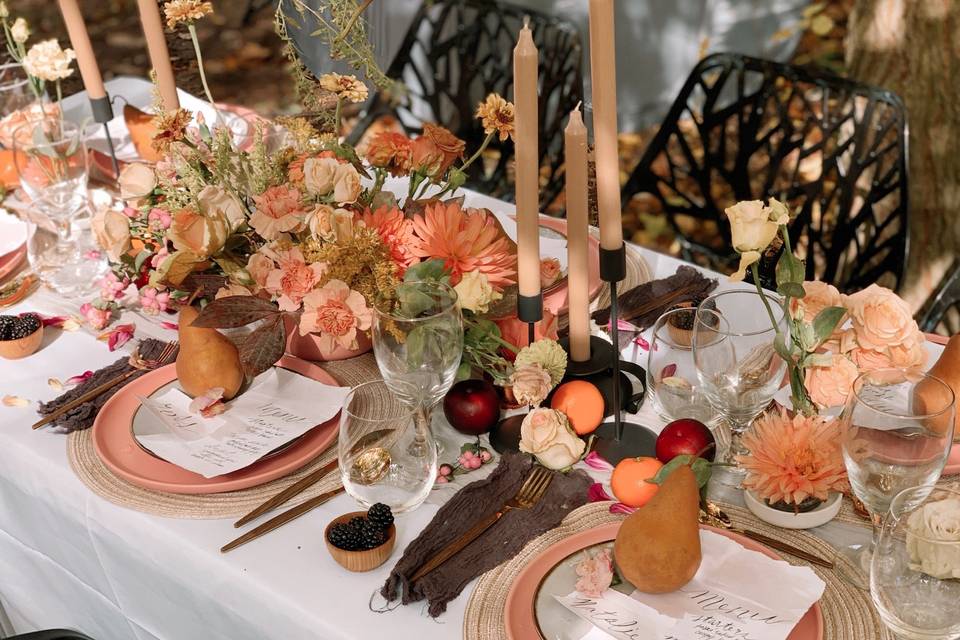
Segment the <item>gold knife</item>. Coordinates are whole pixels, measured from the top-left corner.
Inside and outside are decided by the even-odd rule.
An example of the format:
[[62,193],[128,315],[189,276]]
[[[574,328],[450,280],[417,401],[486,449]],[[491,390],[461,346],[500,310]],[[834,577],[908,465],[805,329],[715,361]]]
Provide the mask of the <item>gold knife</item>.
[[220,549],[221,553],[226,553],[266,534],[320,506],[345,490],[342,486],[315,497],[274,517],[248,532],[228,543]]
[[736,528],[731,529],[744,536],[769,547],[792,555],[813,564],[830,569],[834,569],[834,563],[811,553],[804,551],[784,542],[753,531]]

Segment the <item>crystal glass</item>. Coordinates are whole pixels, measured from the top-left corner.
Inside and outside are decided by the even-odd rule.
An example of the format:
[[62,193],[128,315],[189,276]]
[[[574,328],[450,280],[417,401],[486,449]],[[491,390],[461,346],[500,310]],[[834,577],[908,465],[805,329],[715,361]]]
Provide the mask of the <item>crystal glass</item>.
[[[69,296],[86,294],[91,286],[91,265],[82,259],[76,243],[71,240],[71,224],[88,206],[88,156],[85,142],[87,137],[84,127],[55,118],[49,118],[23,125],[14,132],[14,160],[22,188],[36,212],[52,222],[57,232],[57,244],[45,258],[46,271],[40,274],[46,283],[60,293]],[[100,265],[93,265],[98,272]]]
[[882,524],[871,563],[870,588],[872,599],[884,624],[899,637],[917,640],[960,639],[960,618],[957,614],[957,604],[960,600],[960,534],[957,525],[960,514],[960,492],[948,489],[933,489],[926,485],[905,489],[894,497]]
[[840,553],[852,562],[853,571],[845,570],[847,580],[865,588],[871,555],[870,548],[876,543],[880,521],[899,492],[914,486],[912,504],[906,496],[901,500],[903,509],[914,509],[926,496],[934,487],[941,474],[952,445],[954,426],[955,400],[951,388],[939,379],[926,374],[895,369],[879,369],[859,376],[854,383],[839,421],[843,456],[853,493],[860,500],[871,515],[873,530],[870,543],[852,545],[841,549]]
[[407,382],[394,380],[390,387],[382,380],[362,384],[354,388],[346,398],[340,419],[340,430],[338,444],[339,468],[345,491],[366,508],[378,502],[388,504],[394,512],[408,511],[417,507],[426,499],[435,481],[437,469],[437,454],[430,431],[416,418],[419,411],[418,388]]
[[[0,118],[0,142],[7,146],[9,141],[4,142],[4,134],[14,122],[22,125],[22,119],[18,118],[32,103],[36,102],[37,98],[21,65],[17,63],[7,63],[0,66]],[[17,116],[13,116],[16,112],[20,112]],[[12,133],[11,129],[8,133]]]
[[696,307],[672,309],[659,317],[652,330],[646,372],[647,388],[653,399],[655,410],[667,421],[690,417],[707,424],[715,418],[716,413],[701,389],[692,350],[692,344],[696,315]]
[[719,481],[736,486],[742,481],[744,473],[736,461],[736,456],[746,454],[741,437],[757,415],[766,408],[781,385],[786,371],[786,362],[775,352],[774,341],[778,333],[788,340],[788,321],[777,297],[750,290],[732,290],[710,296],[698,307],[692,341],[693,358],[701,388],[709,402],[730,427],[730,443],[721,461],[732,466],[720,467]]
[[[460,363],[463,346],[463,322],[455,291],[446,284],[433,281],[405,282],[398,286],[396,300],[376,306],[373,327],[373,348],[379,369],[387,385],[392,388],[397,396],[412,406],[419,404],[418,419],[424,429],[428,429],[433,409],[452,386]],[[409,388],[417,389],[416,397],[407,397]]]

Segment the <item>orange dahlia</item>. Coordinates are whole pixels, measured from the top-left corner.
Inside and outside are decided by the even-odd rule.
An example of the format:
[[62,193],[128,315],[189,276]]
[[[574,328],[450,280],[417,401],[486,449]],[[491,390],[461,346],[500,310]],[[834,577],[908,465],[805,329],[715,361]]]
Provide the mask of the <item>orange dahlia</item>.
[[842,491],[847,485],[847,477],[841,451],[840,433],[834,424],[816,416],[809,417],[799,414],[791,418],[784,409],[779,414],[771,412],[757,419],[752,429],[743,435],[743,444],[750,453],[737,459],[748,474],[742,485],[772,503],[781,501],[796,505],[811,496],[825,501],[831,491]]
[[491,285],[498,289],[515,282],[517,259],[511,243],[489,211],[481,209],[462,209],[457,201],[446,202],[438,202],[428,205],[423,213],[415,215],[412,222],[416,234],[410,249],[414,255],[422,259],[438,258],[444,260],[446,267],[452,273],[451,281],[455,286],[464,274],[476,270],[486,275]]
[[416,240],[414,233],[413,223],[405,217],[402,211],[396,207],[389,207],[384,205],[372,212],[368,209],[358,217],[368,228],[375,229],[389,252],[392,260],[399,268],[398,276],[402,277],[405,270],[418,261],[417,255],[413,252],[412,247]]

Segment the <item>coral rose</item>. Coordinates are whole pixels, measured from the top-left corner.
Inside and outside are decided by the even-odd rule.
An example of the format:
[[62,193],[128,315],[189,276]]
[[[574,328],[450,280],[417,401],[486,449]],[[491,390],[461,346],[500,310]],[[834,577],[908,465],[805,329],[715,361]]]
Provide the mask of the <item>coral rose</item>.
[[254,198],[256,209],[249,222],[252,227],[264,238],[268,240],[275,240],[281,233],[293,230],[301,225],[304,212],[301,206],[301,194],[299,190],[283,186],[273,186]]
[[441,154],[440,166],[436,174],[437,177],[443,176],[451,165],[458,159],[463,157],[466,145],[464,141],[460,139],[447,129],[443,127],[430,123],[426,123],[423,129],[423,133],[421,137],[427,137]]
[[863,372],[893,367],[891,359],[886,350],[882,351],[878,351],[871,349],[866,349],[859,347],[854,347],[847,354],[856,365],[861,372]]
[[903,369],[920,369],[926,364],[928,355],[925,346],[926,340],[914,321],[915,329],[912,338],[898,345],[890,347],[888,351],[892,366]]
[[824,308],[844,306],[841,294],[833,285],[819,281],[805,281],[802,285],[806,294],[802,299],[792,298],[790,311],[793,318],[811,323]]
[[384,169],[394,176],[404,176],[408,174],[411,168],[412,158],[412,140],[405,135],[396,132],[384,131],[375,136],[370,143],[365,156],[372,166]]
[[585,444],[572,429],[566,415],[553,409],[537,408],[527,414],[521,423],[521,438],[519,446],[520,451],[533,454],[542,465],[550,469],[561,469],[571,466],[581,458],[585,449]]
[[326,157],[312,157],[306,159],[303,164],[304,187],[309,195],[324,196],[330,193],[334,188],[336,172],[340,164],[336,158]]
[[848,311],[859,346],[868,349],[881,350],[902,344],[911,339],[917,331],[910,308],[905,302],[889,289],[873,284],[867,288],[844,298],[844,305]]
[[128,218],[121,212],[108,208],[102,208],[90,220],[91,229],[98,244],[108,255],[113,262],[118,262],[122,256],[130,250],[132,245]]
[[440,174],[440,169],[443,163],[443,153],[430,139],[425,136],[421,136],[411,143],[411,162],[413,170],[431,178],[437,178]]
[[541,287],[548,287],[557,281],[560,276],[561,268],[559,260],[555,258],[545,258],[541,260],[540,267],[540,273]]
[[356,168],[350,164],[339,164],[334,176],[333,197],[334,201],[340,204],[347,204],[355,202],[359,196],[362,189],[360,180],[360,176]]
[[299,310],[304,296],[314,289],[317,283],[321,280],[327,269],[326,264],[322,263],[307,264],[303,255],[299,248],[293,247],[288,250],[277,252],[276,269],[271,270],[267,276],[264,288],[272,295],[278,296],[278,306],[283,311],[295,311]]
[[299,331],[302,336],[312,332],[318,334],[318,347],[328,353],[336,348],[357,349],[357,335],[359,331],[367,331],[371,327],[373,314],[362,294],[351,289],[345,282],[338,280],[330,280],[326,285],[307,294],[302,300],[304,307],[299,326]]
[[173,213],[170,227],[167,231],[167,237],[178,251],[186,251],[201,259],[205,259],[219,252],[223,247],[230,234],[230,226],[225,216],[207,217],[192,209],[186,208]]
[[824,408],[840,406],[845,403],[854,382],[859,374],[859,369],[852,361],[840,354],[832,354],[830,366],[807,367],[804,383],[810,398],[817,406]]

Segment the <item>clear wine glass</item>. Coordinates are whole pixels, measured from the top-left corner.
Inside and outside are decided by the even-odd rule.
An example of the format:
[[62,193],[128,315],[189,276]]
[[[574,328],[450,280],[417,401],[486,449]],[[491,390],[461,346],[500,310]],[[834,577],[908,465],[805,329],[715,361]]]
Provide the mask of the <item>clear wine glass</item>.
[[714,420],[716,413],[701,389],[692,350],[692,343],[696,317],[696,307],[671,309],[659,317],[652,330],[646,370],[647,388],[653,400],[655,410],[667,421],[690,417],[707,424]]
[[390,386],[381,380],[362,384],[354,388],[346,398],[341,414],[338,444],[339,468],[344,489],[366,509],[379,501],[389,505],[395,513],[414,509],[426,499],[436,479],[437,465],[437,454],[430,431],[418,420],[419,402],[410,403],[411,399],[419,397],[419,390],[412,384],[395,379]]
[[732,290],[710,296],[698,307],[692,341],[693,358],[702,390],[711,405],[730,426],[730,444],[720,461],[731,466],[719,467],[718,481],[737,487],[744,477],[744,472],[737,462],[737,456],[748,453],[742,444],[742,436],[757,415],[767,407],[783,381],[787,363],[775,352],[774,341],[779,333],[788,342],[788,322],[780,302],[776,297],[751,290]]
[[932,491],[941,474],[952,445],[954,429],[955,398],[951,388],[939,379],[924,373],[897,369],[880,369],[862,374],[856,379],[839,421],[843,457],[853,492],[870,514],[873,527],[870,543],[852,545],[840,549],[839,553],[848,559],[854,568],[851,573],[846,563],[840,563],[849,582],[866,589],[872,548],[876,543],[881,519],[888,511],[895,496],[905,489],[914,487],[912,503],[904,496],[900,508],[912,510]]
[[7,63],[0,65],[0,119],[0,143],[7,147],[11,147],[11,136],[15,128],[21,124],[30,115],[25,111],[38,100],[31,87],[28,79],[20,63]]
[[[398,284],[396,300],[376,305],[373,327],[373,348],[380,372],[386,383],[398,397],[409,405],[419,407],[417,415],[422,427],[429,429],[433,409],[452,386],[460,363],[463,346],[463,322],[455,291],[444,283],[433,281],[415,281]],[[415,398],[408,397],[409,388],[415,388],[418,392]]]
[[88,205],[88,156],[86,146],[87,134],[84,127],[55,118],[47,118],[20,126],[14,133],[14,160],[21,185],[32,207],[56,225],[58,242],[45,261],[50,271],[41,274],[45,282],[59,293],[69,296],[87,291],[90,286],[90,271],[81,258],[75,242],[71,241],[71,223]]
[[957,615],[957,604],[960,598],[960,538],[956,526],[960,503],[960,493],[950,489],[936,489],[923,485],[906,489],[895,496],[882,523],[872,558],[870,576],[870,590],[873,602],[884,624],[900,638],[909,638],[915,640],[960,639],[960,619]]

